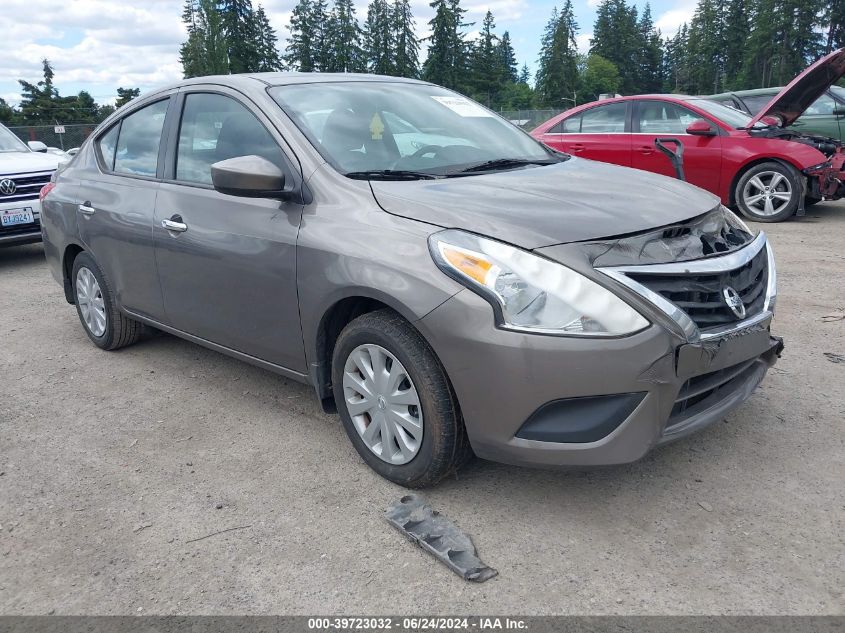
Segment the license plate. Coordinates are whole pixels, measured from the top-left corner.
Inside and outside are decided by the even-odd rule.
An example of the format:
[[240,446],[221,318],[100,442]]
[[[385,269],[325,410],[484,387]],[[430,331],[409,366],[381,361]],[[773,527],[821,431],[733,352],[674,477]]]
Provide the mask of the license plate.
[[34,223],[34,216],[31,208],[22,208],[20,209],[11,209],[0,212],[0,226],[7,227],[24,224]]

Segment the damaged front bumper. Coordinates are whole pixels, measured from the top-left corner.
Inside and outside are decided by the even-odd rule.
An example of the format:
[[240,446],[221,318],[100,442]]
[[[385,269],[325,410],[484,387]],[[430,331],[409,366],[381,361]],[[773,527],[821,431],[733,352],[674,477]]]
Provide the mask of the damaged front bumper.
[[662,306],[652,292],[625,275],[627,271],[617,268],[617,281],[642,303],[638,306],[653,323],[648,329],[628,337],[595,339],[535,335],[497,329],[488,303],[470,290],[460,292],[417,323],[443,363],[456,392],[472,447],[479,457],[512,464],[534,466],[587,466],[625,463],[638,460],[657,445],[672,441],[723,418],[748,399],[784,348],[782,340],[769,334],[775,299],[775,270],[764,234],[746,247],[725,256],[650,267],[650,272],[671,269],[689,272],[701,268],[702,273],[744,267],[759,256],[769,260],[763,307],[747,318],[725,327],[701,330],[671,301]]
[[845,147],[839,146],[826,163],[804,169],[803,173],[807,176],[808,196],[816,199],[835,200],[845,197]]

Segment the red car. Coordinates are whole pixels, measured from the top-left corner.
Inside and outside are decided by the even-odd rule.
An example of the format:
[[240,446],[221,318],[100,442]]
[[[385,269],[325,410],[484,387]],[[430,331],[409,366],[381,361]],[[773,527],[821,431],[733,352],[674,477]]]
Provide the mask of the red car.
[[670,148],[681,144],[683,174],[689,182],[720,196],[725,205],[737,207],[746,217],[763,222],[781,221],[804,209],[804,205],[823,199],[836,199],[845,195],[845,150],[841,141],[784,130],[831,85],[845,75],[845,49],[840,49],[815,63],[797,77],[754,117],[706,98],[675,95],[640,95],[593,102],[569,110],[540,125],[530,134],[553,148],[576,156],[673,176],[677,175],[673,159],[655,144],[659,138]]

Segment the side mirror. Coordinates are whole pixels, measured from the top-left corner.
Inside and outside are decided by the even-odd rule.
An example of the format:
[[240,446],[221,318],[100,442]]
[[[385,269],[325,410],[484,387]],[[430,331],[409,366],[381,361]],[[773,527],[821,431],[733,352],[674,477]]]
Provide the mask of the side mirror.
[[761,117],[760,122],[767,126],[772,127],[779,127],[782,125],[782,121],[779,117],[771,115]]
[[716,130],[706,121],[702,119],[699,119],[692,122],[686,129],[686,133],[690,135],[703,136],[713,136],[717,135]]
[[211,165],[211,175],[214,188],[219,192],[234,196],[264,198],[277,198],[286,197],[289,192],[284,191],[285,176],[282,170],[277,166],[264,158],[254,155],[236,157],[218,162]]
[[44,143],[40,141],[29,141],[27,144],[32,151],[42,153],[46,153],[48,150],[48,146]]

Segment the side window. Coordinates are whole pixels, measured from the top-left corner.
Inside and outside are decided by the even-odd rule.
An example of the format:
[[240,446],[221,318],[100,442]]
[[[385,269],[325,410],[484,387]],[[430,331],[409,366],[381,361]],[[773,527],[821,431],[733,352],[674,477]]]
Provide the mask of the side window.
[[260,156],[281,167],[285,166],[282,151],[267,130],[253,114],[237,101],[224,95],[205,93],[191,93],[186,96],[180,127],[179,141],[176,159],[176,179],[183,182],[211,184],[211,165],[216,162],[240,156],[255,155]]
[[619,102],[592,108],[582,113],[580,117],[581,121],[580,133],[587,134],[614,133],[621,133],[625,131],[625,123],[627,107],[627,102]]
[[120,123],[117,123],[103,136],[99,139],[98,144],[100,154],[107,170],[111,171],[114,169],[115,153],[117,145],[118,135],[120,128]]
[[157,169],[157,161],[163,127],[169,99],[164,99],[143,108],[124,118],[121,125],[114,163],[114,169],[115,173],[121,173],[155,177]]
[[547,133],[555,134],[570,133],[579,133],[581,128],[581,115],[577,115],[559,122],[549,129]]
[[828,95],[823,95],[806,109],[803,115],[825,115],[832,116],[833,112],[836,108],[836,103],[833,98]]
[[665,133],[678,134],[684,134],[690,124],[701,117],[687,109],[669,102],[651,101],[641,101],[639,105],[639,132],[650,134],[654,133],[659,134]]
[[776,93],[771,93],[771,94],[748,96],[741,97],[752,116],[760,112],[767,103],[774,97]]

